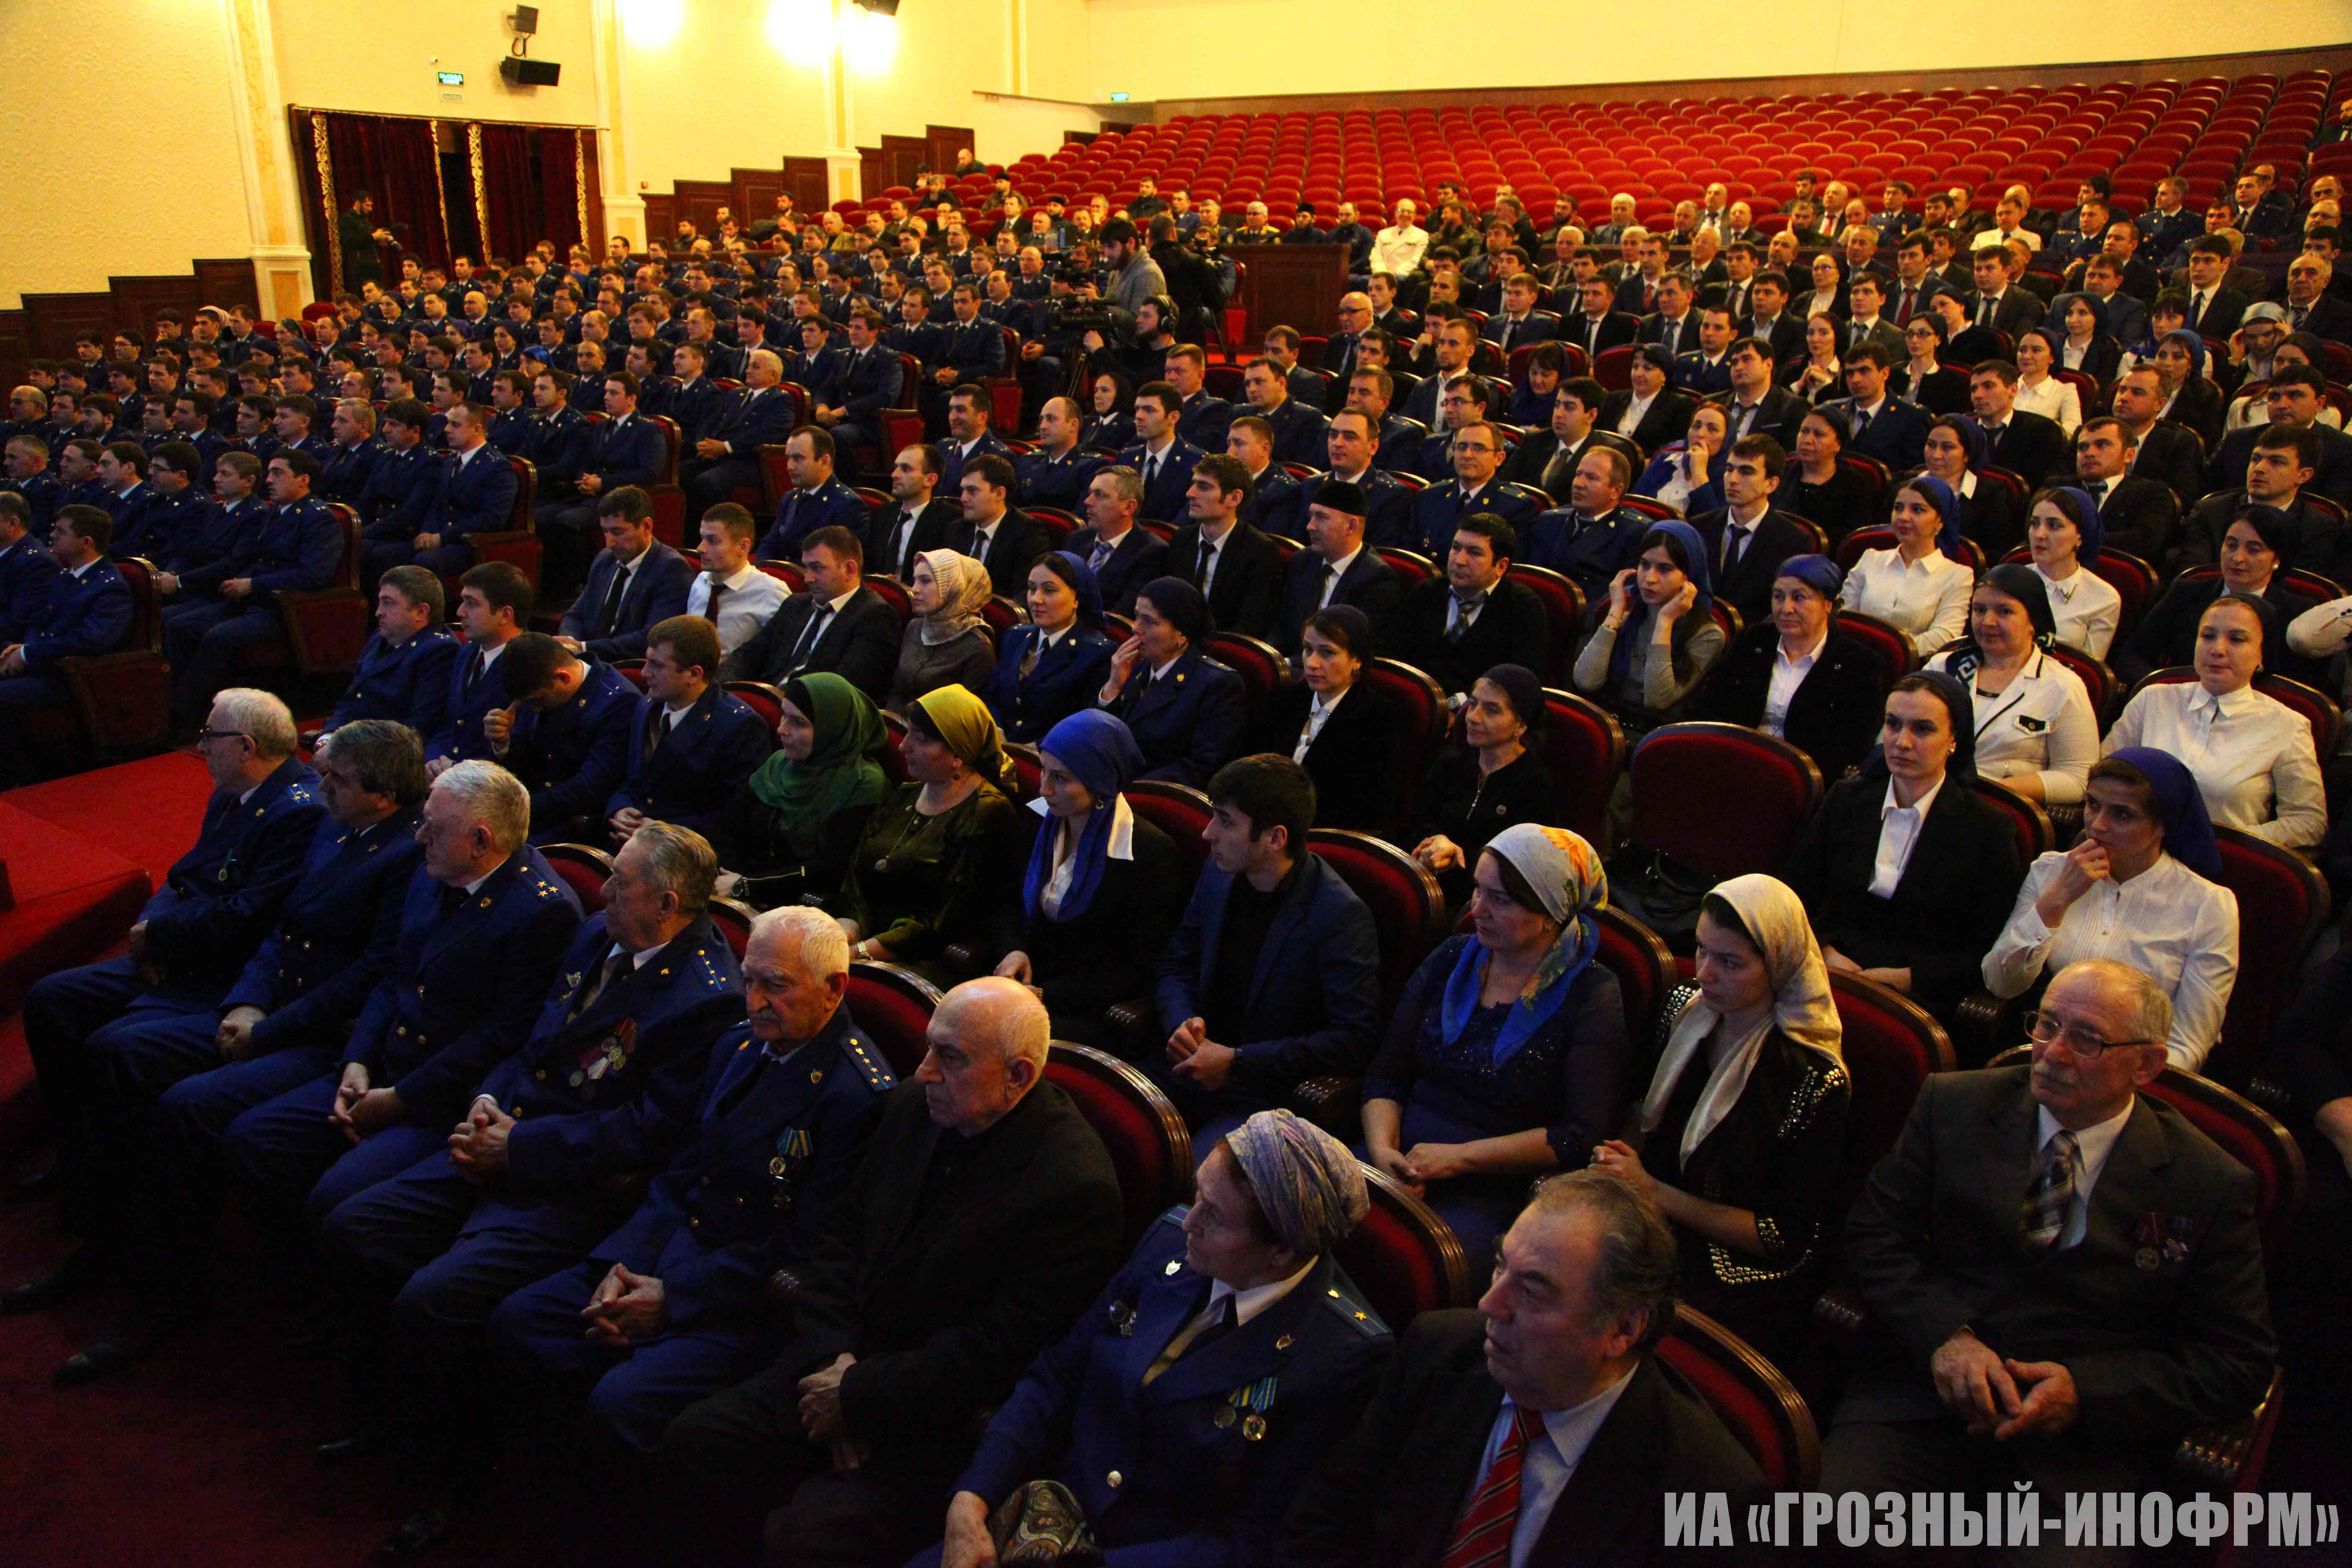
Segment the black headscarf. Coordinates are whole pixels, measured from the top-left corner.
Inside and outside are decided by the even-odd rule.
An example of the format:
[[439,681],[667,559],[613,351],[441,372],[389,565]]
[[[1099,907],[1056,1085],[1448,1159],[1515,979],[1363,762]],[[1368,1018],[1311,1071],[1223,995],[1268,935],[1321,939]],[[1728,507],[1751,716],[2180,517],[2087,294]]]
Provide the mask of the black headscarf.
[[1139,597],[1149,599],[1158,613],[1194,647],[1203,646],[1213,630],[1213,621],[1206,599],[1196,586],[1181,577],[1168,576],[1153,579],[1139,591]]
[[[2024,606],[2033,627],[2033,644],[2046,650],[2057,640],[2054,616],[2042,576],[2032,565],[2022,563],[2011,563],[1994,566],[1987,573],[1982,586],[1992,586]],[[1943,663],[1952,675],[1966,685],[1986,661],[1982,649],[1972,635],[1951,644]]]
[[1541,728],[1547,710],[1541,680],[1531,670],[1520,665],[1505,663],[1491,668],[1480,678],[1500,689],[1525,727],[1531,733]]
[[[1905,678],[1905,681],[1923,680],[1934,688],[1944,702],[1956,745],[1947,767],[1947,779],[1972,789],[1977,773],[1974,758],[1976,724],[1973,700],[1962,680],[1944,671],[1926,670]],[[1882,743],[1874,748],[1859,767],[1858,778],[1883,781],[1891,777]]]

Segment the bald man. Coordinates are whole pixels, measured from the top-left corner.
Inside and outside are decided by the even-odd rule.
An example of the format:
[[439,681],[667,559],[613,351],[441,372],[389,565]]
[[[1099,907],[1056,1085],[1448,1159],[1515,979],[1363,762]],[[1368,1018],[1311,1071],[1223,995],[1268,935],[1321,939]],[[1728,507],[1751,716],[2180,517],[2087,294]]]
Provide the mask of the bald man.
[[[1066,1095],[1044,1080],[1050,1026],[1045,1008],[1024,986],[993,976],[956,986],[934,1012],[917,1079],[888,1097],[866,1162],[830,1215],[793,1297],[793,1334],[767,1372],[686,1409],[667,1429],[657,1456],[684,1518],[722,1532],[751,1505],[765,1510],[768,1559],[797,1567],[904,1561],[935,1534],[941,1500],[972,1456],[978,1416],[1003,1403],[1032,1358],[1078,1317],[1120,1262],[1123,1214],[1114,1169],[1100,1141]],[[714,1552],[740,1547],[718,1539]]]

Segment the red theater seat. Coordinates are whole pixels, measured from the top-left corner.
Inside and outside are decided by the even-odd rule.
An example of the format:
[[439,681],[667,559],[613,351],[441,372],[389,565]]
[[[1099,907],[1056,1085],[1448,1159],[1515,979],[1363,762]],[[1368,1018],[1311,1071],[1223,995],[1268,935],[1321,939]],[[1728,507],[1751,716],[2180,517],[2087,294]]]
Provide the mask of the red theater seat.
[[1819,1432],[1807,1405],[1785,1375],[1729,1330],[1693,1308],[1678,1306],[1674,1324],[1655,1348],[1658,1359],[1686,1380],[1755,1461],[1774,1490],[1799,1490],[1811,1487],[1820,1475]]
[[1130,1250],[1160,1215],[1173,1206],[1192,1201],[1194,1166],[1190,1132],[1171,1102],[1140,1070],[1111,1055],[1073,1043],[1055,1041],[1051,1045],[1045,1077],[1070,1097],[1106,1145],[1118,1173],[1126,1215],[1124,1246]]
[[911,971],[891,963],[860,960],[852,962],[845,1001],[858,1025],[879,1046],[893,1073],[902,1081],[909,1080],[927,1051],[928,1024],[942,995],[934,985]]
[[1394,1333],[1400,1334],[1420,1312],[1473,1305],[1477,1296],[1460,1242],[1432,1209],[1385,1173],[1365,1165],[1363,1173],[1371,1204],[1364,1220],[1334,1251],[1339,1263]]
[[604,849],[578,843],[559,843],[541,847],[541,854],[577,896],[586,915],[601,912],[605,907],[604,887],[614,869],[614,857]]

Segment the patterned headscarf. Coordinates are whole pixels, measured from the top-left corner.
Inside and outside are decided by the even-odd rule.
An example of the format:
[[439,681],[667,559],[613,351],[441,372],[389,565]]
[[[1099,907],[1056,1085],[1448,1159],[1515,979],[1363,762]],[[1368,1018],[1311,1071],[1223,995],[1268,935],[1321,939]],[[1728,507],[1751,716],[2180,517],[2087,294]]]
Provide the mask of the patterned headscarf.
[[1256,1112],[1224,1140],[1276,1238],[1297,1258],[1318,1256],[1346,1238],[1368,1213],[1370,1202],[1361,1167],[1347,1147],[1325,1131],[1285,1109]]
[[[1559,934],[1513,1005],[1491,1051],[1497,1065],[1507,1060],[1561,1007],[1571,987],[1598,951],[1598,932],[1589,915],[1607,903],[1607,877],[1601,860],[1587,841],[1567,830],[1524,822],[1507,828],[1484,847],[1516,870],[1543,906],[1541,911],[1561,926]],[[1441,1002],[1441,1024],[1447,1041],[1457,1039],[1477,1010],[1488,952],[1474,934],[1450,974]]]
[[986,565],[974,558],[944,549],[919,552],[917,559],[929,567],[940,594],[939,608],[921,617],[921,639],[929,647],[947,642],[971,627],[984,624],[978,609],[991,598],[993,589]]

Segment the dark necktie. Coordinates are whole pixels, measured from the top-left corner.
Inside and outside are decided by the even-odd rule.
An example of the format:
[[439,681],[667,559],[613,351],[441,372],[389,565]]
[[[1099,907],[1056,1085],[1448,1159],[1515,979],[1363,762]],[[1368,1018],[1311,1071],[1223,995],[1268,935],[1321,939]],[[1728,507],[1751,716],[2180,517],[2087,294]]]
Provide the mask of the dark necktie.
[[830,603],[817,603],[814,609],[808,623],[795,646],[790,668],[792,673],[798,673],[806,662],[833,612]]
[[626,568],[616,566],[605,598],[592,628],[592,640],[608,637],[613,634],[628,584],[629,574]]
[[1895,321],[1898,326],[1907,325],[1915,307],[1916,291],[1915,287],[1906,286],[1900,293]]
[[1201,543],[1197,574],[1195,585],[1205,593],[1213,569],[1214,559],[1218,547],[1203,539]]
[[1749,537],[1749,531],[1726,521],[1723,559],[1720,570],[1727,576],[1736,568],[1744,552],[1744,548]]
[[1455,589],[1452,594],[1454,611],[1451,622],[1443,635],[1449,644],[1458,643],[1471,628],[1473,617],[1487,600],[1489,595],[1486,590],[1477,590],[1466,593]]
[[2102,507],[2110,487],[2110,482],[2105,479],[2090,481],[2084,488],[2097,504]]
[[2052,1135],[2043,1150],[2021,1205],[2021,1223],[2024,1245],[2037,1250],[2054,1250],[2067,1226],[2076,1187],[2079,1140],[2074,1132],[2061,1128]]
[[1098,538],[1090,554],[1089,568],[1098,573],[1116,551],[1117,545],[1114,542]]
[[1995,296],[1988,295],[1981,299],[1979,311],[1978,325],[1988,328],[1992,327],[1997,301]]
[[729,590],[726,584],[713,580],[709,590],[704,615],[715,627],[719,622],[722,597]]
[[1853,439],[1858,444],[1868,427],[1873,416],[1868,413],[1856,408],[1853,427]]
[[573,1004],[567,1016],[567,1021],[577,1018],[586,1012],[613,983],[632,957],[616,947],[588,986],[577,993]]
[[484,651],[478,647],[471,652],[461,685],[461,690],[468,696],[485,672],[487,661]]

